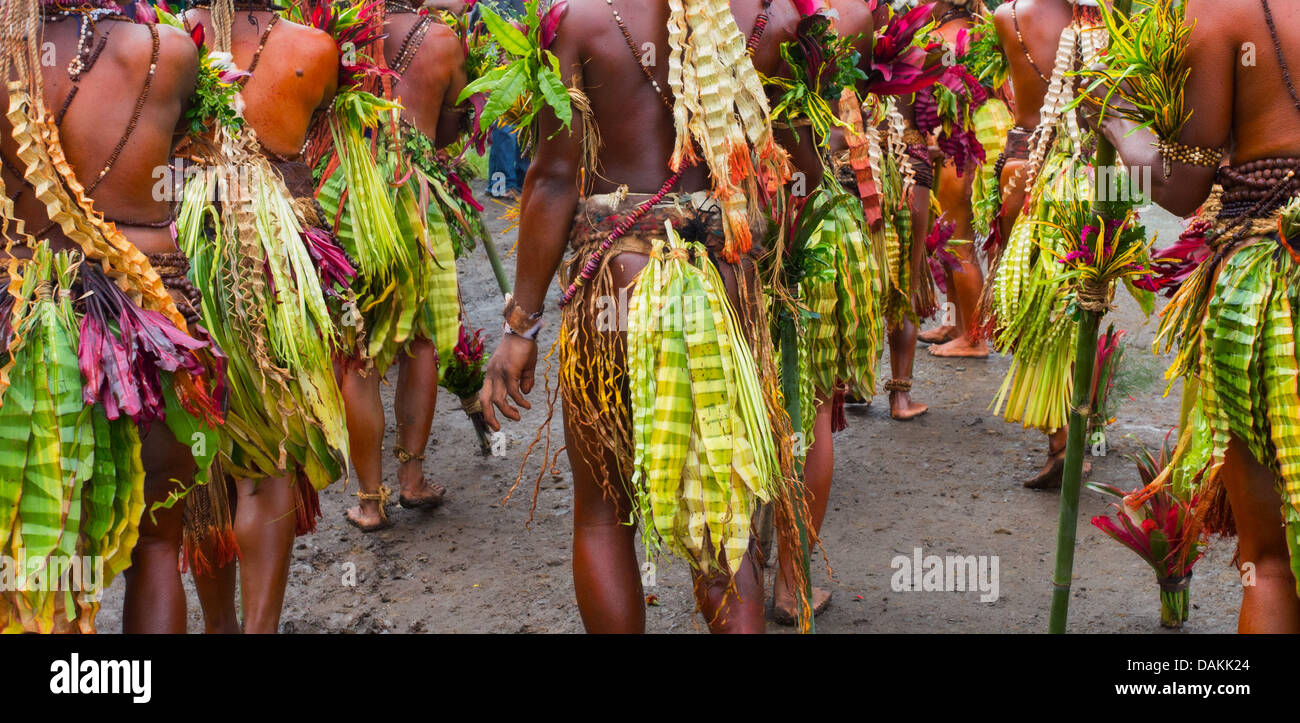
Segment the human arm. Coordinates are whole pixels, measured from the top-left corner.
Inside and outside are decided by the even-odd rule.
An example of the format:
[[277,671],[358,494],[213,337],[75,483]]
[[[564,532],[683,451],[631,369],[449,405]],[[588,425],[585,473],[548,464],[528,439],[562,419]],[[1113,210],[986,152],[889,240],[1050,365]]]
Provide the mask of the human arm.
[[[543,310],[547,291],[563,259],[579,194],[578,183],[583,137],[582,124],[576,122],[566,131],[548,107],[538,114],[537,151],[528,172],[523,190],[513,300],[525,312],[534,313]],[[537,343],[512,334],[505,334],[489,361],[480,395],[485,421],[494,430],[501,429],[495,413],[499,410],[507,419],[518,421],[521,415],[510,400],[526,409],[531,406],[524,397],[533,388],[537,351]],[[582,88],[581,60],[576,38],[565,36],[563,20],[556,41],[551,49],[558,56],[565,86]]]
[[[1187,19],[1197,24],[1189,37],[1186,61],[1191,71],[1185,87],[1185,107],[1196,109],[1178,139],[1168,139],[1186,146],[1225,149],[1231,140],[1233,117],[1236,55],[1239,45],[1224,23],[1231,18],[1212,0],[1187,0]],[[1185,216],[1192,214],[1207,198],[1214,184],[1216,169],[1171,161],[1171,175],[1165,178],[1161,153],[1154,147],[1157,137],[1148,129],[1137,130],[1134,122],[1111,115],[1102,122],[1102,132],[1115,146],[1126,166],[1135,174],[1150,168],[1152,200],[1176,215]]]

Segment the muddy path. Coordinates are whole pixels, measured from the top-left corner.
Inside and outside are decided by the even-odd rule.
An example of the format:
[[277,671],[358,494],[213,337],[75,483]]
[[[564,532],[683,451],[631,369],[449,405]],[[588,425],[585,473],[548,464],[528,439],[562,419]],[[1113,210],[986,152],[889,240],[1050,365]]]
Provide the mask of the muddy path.
[[[918,350],[913,396],[932,410],[912,423],[891,421],[883,393],[867,408],[849,408],[849,428],[835,436],[836,478],[822,535],[833,576],[818,555],[814,581],[833,590],[832,606],[818,621],[818,632],[1045,632],[1058,516],[1056,493],[1025,490],[1020,483],[1037,472],[1046,446],[1042,435],[996,418],[988,407],[1009,364],[997,354],[986,360],[940,360]],[[541,476],[535,511],[529,509],[542,455],[535,454],[513,499],[502,503],[520,471],[521,455],[548,414],[540,381],[523,422],[507,427],[505,457],[479,457],[473,430],[453,397],[442,391],[424,469],[428,478],[448,487],[447,504],[436,511],[389,510],[396,527],[365,536],[342,521],[357,485],[335,484],[322,494],[323,518],[316,533],[297,540],[282,624],[283,632],[392,633],[581,633],[570,573],[571,491],[566,458]],[[1087,489],[1083,492],[1071,616],[1073,633],[1160,632],[1158,593],[1153,573],[1138,557],[1091,526],[1087,519],[1106,512],[1107,499]],[[1121,309],[1110,318],[1128,333],[1128,360],[1133,387],[1120,404],[1106,456],[1093,457],[1092,480],[1133,488],[1138,478],[1126,454],[1157,445],[1178,420],[1178,389],[1164,397],[1163,360],[1149,353],[1155,324],[1144,324],[1134,304],[1121,294]],[[997,556],[999,575],[996,602],[980,602],[980,592],[894,592],[895,556],[912,556],[917,547],[926,555]],[[1214,541],[1192,580],[1189,633],[1234,631],[1241,587],[1230,562],[1234,541]],[[703,632],[703,620],[693,612],[688,571],[683,563],[663,560],[651,590],[659,604],[646,610],[650,632]],[[500,295],[482,250],[460,264],[464,299],[472,323],[488,328],[489,350],[499,337]],[[99,625],[104,632],[120,631],[121,580],[107,594]],[[504,255],[516,240],[500,204],[489,203],[488,216]],[[1147,219],[1166,241],[1176,234],[1175,220],[1151,212]],[[189,581],[191,632],[203,629]],[[395,459],[387,454],[385,483],[396,490]],[[552,423],[552,455],[561,443],[558,416]],[[553,319],[542,346],[548,348],[558,321]],[[384,387],[385,404],[391,411],[393,387]],[[395,442],[390,418],[385,450]]]

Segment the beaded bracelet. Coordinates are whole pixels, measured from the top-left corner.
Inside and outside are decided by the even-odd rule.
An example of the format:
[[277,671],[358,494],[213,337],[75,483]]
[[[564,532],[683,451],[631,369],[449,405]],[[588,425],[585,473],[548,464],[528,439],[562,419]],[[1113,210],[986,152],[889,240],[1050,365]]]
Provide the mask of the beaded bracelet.
[[1172,174],[1171,163],[1175,161],[1187,165],[1214,169],[1218,167],[1223,157],[1223,150],[1219,149],[1191,146],[1187,146],[1180,143],[1158,139],[1153,145],[1162,155],[1164,176],[1167,180]]

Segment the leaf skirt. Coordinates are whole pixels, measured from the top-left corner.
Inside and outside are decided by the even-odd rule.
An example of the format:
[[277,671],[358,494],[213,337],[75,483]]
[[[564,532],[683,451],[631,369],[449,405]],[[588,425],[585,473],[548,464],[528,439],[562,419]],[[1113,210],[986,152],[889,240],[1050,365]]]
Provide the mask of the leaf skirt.
[[1199,331],[1180,339],[1183,346],[1195,345],[1196,388],[1207,429],[1197,436],[1208,438],[1208,454],[1202,444],[1181,445],[1173,463],[1176,469],[1196,466],[1207,481],[1217,475],[1232,436],[1242,440],[1255,458],[1277,476],[1293,574],[1300,581],[1300,381],[1300,362],[1295,337],[1300,320],[1300,266],[1276,238],[1262,237],[1245,242],[1217,267],[1205,264],[1180,288],[1179,296],[1202,297],[1172,300],[1170,307],[1187,300],[1203,311],[1191,328]]

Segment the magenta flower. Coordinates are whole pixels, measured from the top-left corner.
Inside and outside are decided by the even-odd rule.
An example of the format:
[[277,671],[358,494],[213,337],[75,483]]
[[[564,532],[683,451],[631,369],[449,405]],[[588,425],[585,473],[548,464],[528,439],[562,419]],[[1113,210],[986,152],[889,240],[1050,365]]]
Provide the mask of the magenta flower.
[[477,211],[481,212],[485,209],[475,198],[471,187],[466,183],[453,171],[448,171],[448,179],[461,198],[469,205]]
[[918,7],[905,14],[894,14],[875,38],[871,69],[868,75],[869,92],[885,95],[907,95],[918,91],[934,83],[944,73],[944,67],[939,64],[928,65],[929,51],[938,48],[938,43],[922,49],[913,45],[916,33],[928,22],[933,2]]
[[304,233],[305,246],[317,267],[323,288],[327,294],[337,294],[334,286],[347,287],[356,276],[356,271],[343,249],[329,232],[317,227],[308,227]]
[[1203,263],[1210,258],[1212,251],[1207,241],[1206,235],[1213,227],[1208,221],[1198,219],[1192,223],[1188,227],[1174,244],[1153,254],[1154,261],[1153,266],[1154,275],[1134,280],[1134,286],[1155,293],[1163,293],[1171,297],[1179,286]]
[[960,259],[948,249],[947,245],[955,232],[955,223],[947,220],[946,213],[938,218],[926,238],[927,260],[936,285],[943,293],[948,293],[946,282],[946,272],[960,269],[961,265]]
[[[101,403],[110,421],[125,414],[138,424],[146,425],[163,418],[165,410],[162,373],[169,373],[188,382],[205,376],[205,368],[195,352],[212,346],[209,342],[198,340],[182,331],[159,312],[140,309],[95,266],[86,266],[82,276],[86,312],[81,321],[78,364],[84,380],[83,399],[87,404]],[[185,407],[211,420],[219,420],[220,415],[215,402],[201,386],[189,384]]]
[[[153,6],[147,3],[138,0],[134,4],[136,21],[147,24],[156,24],[158,21],[158,16]],[[162,9],[166,10],[165,5]]]
[[1130,506],[1121,490],[1111,485],[1092,484],[1093,489],[1121,499],[1113,504],[1114,516],[1098,516],[1091,519],[1093,525],[1138,554],[1162,578],[1177,578],[1191,574],[1193,565],[1203,555],[1202,542],[1191,537],[1198,497],[1194,495],[1189,499],[1183,501],[1174,495],[1170,486],[1166,485],[1138,506]]
[[552,5],[541,17],[540,30],[540,47],[544,50],[548,49],[553,43],[558,32],[558,26],[567,9],[568,0],[560,0]]
[[806,17],[815,14],[821,9],[819,0],[792,0],[796,9],[802,17]]

